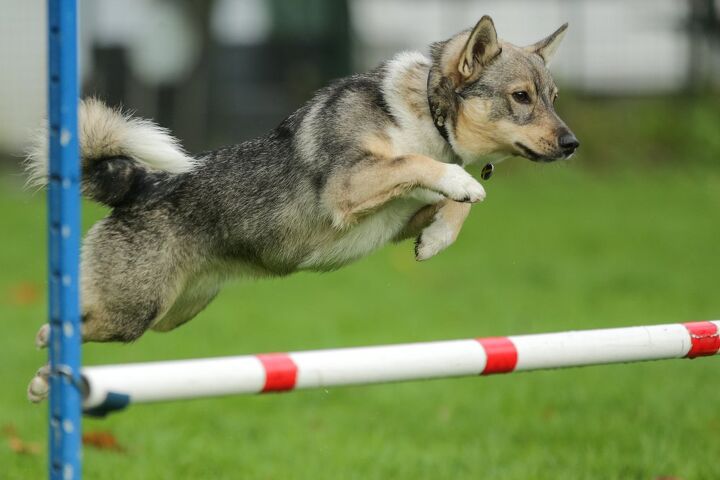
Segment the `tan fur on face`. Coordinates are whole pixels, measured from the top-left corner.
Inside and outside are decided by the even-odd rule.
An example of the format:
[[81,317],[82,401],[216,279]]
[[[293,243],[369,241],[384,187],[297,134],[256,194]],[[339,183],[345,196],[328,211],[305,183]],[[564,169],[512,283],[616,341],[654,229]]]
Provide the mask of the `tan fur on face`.
[[490,101],[478,98],[474,98],[463,102],[460,107],[455,127],[455,137],[457,148],[467,156],[482,156],[497,152],[503,152],[512,153],[516,151],[515,143],[519,142],[541,155],[552,155],[556,149],[556,138],[557,122],[550,115],[545,115],[526,125],[520,125],[508,120],[489,121],[488,117],[490,106]]
[[[428,96],[434,121],[445,124],[452,147],[465,165],[483,157],[500,158],[510,155],[521,155],[537,160],[552,160],[565,156],[558,144],[558,135],[568,130],[551,105],[556,89],[546,66],[546,60],[537,50],[519,47],[498,39],[490,17],[483,17],[472,31],[465,31],[444,42],[435,45],[433,49],[433,62],[428,83]],[[521,91],[528,92],[530,102],[513,100],[512,93]],[[517,145],[519,143],[536,153],[538,158]],[[554,34],[559,39],[565,27]]]
[[503,146],[501,140],[502,136],[500,130],[506,128],[498,122],[489,122],[490,101],[479,98],[473,98],[461,103],[455,126],[455,138],[457,145],[461,151],[470,152],[474,155],[480,156],[496,152]]
[[524,125],[518,125],[510,121],[501,120],[496,123],[498,129],[502,130],[511,145],[518,142],[540,154],[550,156],[556,151],[556,136],[557,122],[549,116],[543,116],[530,124]]

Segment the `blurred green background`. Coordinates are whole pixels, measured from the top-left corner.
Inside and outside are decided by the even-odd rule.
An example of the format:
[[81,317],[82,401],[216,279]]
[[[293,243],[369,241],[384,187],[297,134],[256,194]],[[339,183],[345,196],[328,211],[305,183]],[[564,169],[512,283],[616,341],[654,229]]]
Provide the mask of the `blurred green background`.
[[[275,124],[330,78],[364,68],[402,48],[417,48],[465,27],[485,12],[494,15],[501,37],[520,43],[540,38],[568,18],[572,28],[553,68],[562,89],[558,110],[583,144],[572,161],[540,166],[517,158],[501,164],[486,185],[487,201],[475,207],[456,244],[425,264],[414,262],[411,242],[395,245],[338,272],[231,285],[192,323],[168,334],[151,333],[132,345],[86,345],[83,360],[89,364],[169,359],[716,319],[720,311],[717,289],[720,266],[720,98],[717,80],[717,13],[713,2],[627,2],[610,7],[599,1],[486,2],[300,2],[292,8],[287,3],[255,1],[171,2],[134,0],[119,15],[112,2],[82,2],[85,93],[97,93],[171,126],[193,151],[247,138]],[[84,429],[96,440],[84,450],[85,478],[420,479],[457,478],[530,479],[719,479],[720,421],[717,359],[700,359],[353,388],[242,398],[223,398],[135,407],[105,420],[85,420]],[[45,194],[24,190],[18,155],[28,138],[22,131],[38,123],[44,107],[43,9],[5,0],[2,35],[21,35],[29,40],[0,48],[0,61],[18,68],[6,72],[0,91],[0,208],[3,226],[0,279],[0,380],[0,479],[33,479],[45,476],[47,407],[28,404],[24,387],[46,356],[33,348],[33,336],[46,317]],[[152,60],[137,58],[148,38],[124,46],[122,28],[139,24],[162,44],[195,51],[184,67],[152,72]],[[83,204],[85,228],[106,213],[100,206]],[[174,29],[194,36],[167,43],[161,37]],[[393,22],[401,32],[377,38],[384,22]],[[240,22],[241,41],[218,18]],[[622,13],[625,22],[606,21]]]

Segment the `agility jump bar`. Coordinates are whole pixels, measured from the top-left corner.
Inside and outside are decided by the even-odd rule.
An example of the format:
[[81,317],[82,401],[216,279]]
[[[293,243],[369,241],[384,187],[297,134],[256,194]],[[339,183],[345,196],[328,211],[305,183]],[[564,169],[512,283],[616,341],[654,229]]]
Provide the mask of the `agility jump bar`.
[[85,414],[100,415],[122,408],[131,403],[143,403],[238,394],[253,394],[294,390],[439,378],[483,375],[547,369],[680,358],[692,358],[715,355],[720,349],[720,321],[699,322],[499,337],[280,353],[87,367],[82,370]]

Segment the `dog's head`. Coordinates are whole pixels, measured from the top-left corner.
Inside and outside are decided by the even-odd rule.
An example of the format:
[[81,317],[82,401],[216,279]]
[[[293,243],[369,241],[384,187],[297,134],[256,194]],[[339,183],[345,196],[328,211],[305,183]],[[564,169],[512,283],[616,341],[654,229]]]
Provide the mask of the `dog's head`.
[[471,31],[465,31],[446,41],[435,44],[432,48],[433,62],[428,82],[428,94],[433,120],[439,128],[445,129],[456,152],[467,162],[489,155],[498,154],[519,155],[534,161],[550,161],[571,156],[579,145],[578,140],[553,109],[558,92],[547,67],[566,31],[567,23],[546,38],[528,47],[518,47],[498,39],[492,19],[485,15]]

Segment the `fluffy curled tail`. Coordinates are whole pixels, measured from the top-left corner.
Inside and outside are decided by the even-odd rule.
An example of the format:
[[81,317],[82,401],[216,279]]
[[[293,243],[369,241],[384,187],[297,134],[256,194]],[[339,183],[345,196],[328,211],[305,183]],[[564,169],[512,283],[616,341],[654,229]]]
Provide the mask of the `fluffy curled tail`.
[[[184,152],[178,141],[165,129],[148,120],[132,117],[118,109],[110,108],[97,99],[90,98],[82,101],[79,106],[79,138],[82,174],[82,190],[84,195],[96,201],[112,207],[124,204],[131,200],[135,191],[157,180],[158,175],[163,176],[190,171],[195,165],[195,160]],[[27,155],[26,164],[29,185],[41,187],[47,184],[48,164],[47,128],[43,128],[37,136]]]

